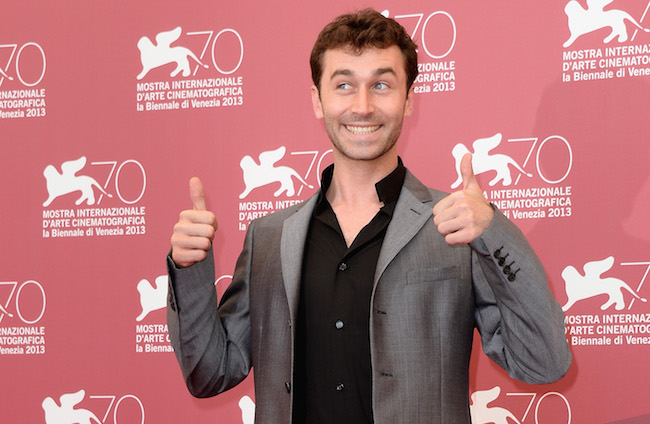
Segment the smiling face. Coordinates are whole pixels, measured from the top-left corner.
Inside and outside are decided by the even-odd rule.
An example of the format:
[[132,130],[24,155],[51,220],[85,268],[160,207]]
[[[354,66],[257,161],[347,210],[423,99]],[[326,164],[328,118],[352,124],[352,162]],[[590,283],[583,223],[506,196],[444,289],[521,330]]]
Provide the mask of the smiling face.
[[413,89],[407,90],[407,79],[404,56],[396,45],[385,49],[369,48],[358,54],[347,48],[326,51],[322,59],[323,69],[320,85],[320,93],[316,86],[312,86],[311,92],[314,111],[318,119],[322,118],[329,137],[333,144],[335,157],[340,156],[355,160],[371,161],[387,155],[397,156],[396,142],[401,132],[404,117],[411,114],[413,106]]

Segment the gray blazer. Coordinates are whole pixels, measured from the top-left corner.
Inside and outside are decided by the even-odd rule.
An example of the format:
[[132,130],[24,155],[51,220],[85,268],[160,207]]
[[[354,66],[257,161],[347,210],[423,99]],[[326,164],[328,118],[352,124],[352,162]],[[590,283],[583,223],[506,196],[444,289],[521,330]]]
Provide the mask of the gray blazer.
[[[446,194],[427,188],[408,172],[382,247],[375,274],[371,308],[369,312],[374,416],[376,424],[427,424],[470,423],[469,402],[469,364],[474,327],[480,332],[484,352],[514,378],[529,383],[551,383],[567,373],[571,358],[564,332],[562,311],[550,293],[542,265],[517,227],[497,211],[491,224],[484,234],[469,245],[448,246],[433,224],[432,207]],[[177,269],[169,257],[170,289],[168,303],[168,326],[173,346],[188,388],[193,395],[200,397],[212,396],[236,385],[254,368],[256,424],[291,423],[294,323],[297,315],[303,248],[317,195],[305,202],[254,221],[250,224],[231,284],[217,309],[214,262],[211,252],[207,259],[188,268]]]

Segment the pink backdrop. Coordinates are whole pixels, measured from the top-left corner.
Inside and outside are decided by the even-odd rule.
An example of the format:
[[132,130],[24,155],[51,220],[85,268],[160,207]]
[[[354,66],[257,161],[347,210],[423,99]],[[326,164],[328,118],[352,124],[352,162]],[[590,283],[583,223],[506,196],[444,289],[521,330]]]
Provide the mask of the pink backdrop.
[[[650,227],[647,220],[650,203],[650,34],[637,28],[631,19],[649,28],[648,0],[616,0],[601,10],[577,1],[521,2],[386,1],[377,3],[335,0],[318,4],[266,2],[161,2],[12,2],[4,6],[0,37],[1,230],[0,313],[0,422],[67,424],[94,414],[101,423],[248,423],[239,406],[240,398],[254,398],[252,378],[220,397],[199,401],[187,393],[167,339],[164,303],[166,288],[165,261],[172,226],[180,209],[190,208],[187,180],[195,174],[203,179],[210,206],[221,222],[215,245],[219,293],[227,286],[249,219],[310,196],[318,186],[318,173],[330,160],[328,139],[310,107],[308,55],[319,29],[336,15],[367,6],[386,11],[404,25],[420,47],[421,76],[416,84],[416,110],[406,123],[399,151],[406,165],[428,185],[450,191],[457,177],[453,151],[465,148],[475,152],[483,171],[478,177],[487,195],[525,232],[546,266],[552,291],[565,310],[567,335],[575,359],[566,378],[553,385],[531,386],[512,381],[475,346],[471,377],[475,423],[554,424],[628,422],[650,413],[646,390],[650,341]],[[284,156],[255,182],[244,182],[244,168],[253,176],[249,160],[240,168],[240,160],[284,147]],[[306,181],[285,179],[292,169]],[[276,195],[282,181],[289,190]]]

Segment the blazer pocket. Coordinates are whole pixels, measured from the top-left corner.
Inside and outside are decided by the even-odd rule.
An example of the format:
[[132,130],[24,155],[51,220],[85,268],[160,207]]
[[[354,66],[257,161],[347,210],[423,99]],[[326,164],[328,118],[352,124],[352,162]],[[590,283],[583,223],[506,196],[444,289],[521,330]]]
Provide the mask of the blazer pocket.
[[459,266],[455,265],[451,266],[447,266],[412,270],[407,273],[407,285],[427,283],[433,283],[448,280],[457,280],[461,279],[461,271]]

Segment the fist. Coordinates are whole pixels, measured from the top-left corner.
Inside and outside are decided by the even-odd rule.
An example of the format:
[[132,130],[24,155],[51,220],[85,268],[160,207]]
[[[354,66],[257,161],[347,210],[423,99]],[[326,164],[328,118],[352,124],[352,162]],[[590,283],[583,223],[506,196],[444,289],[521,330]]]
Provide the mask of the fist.
[[189,184],[190,198],[194,209],[185,210],[180,213],[178,222],[174,225],[171,240],[172,251],[171,256],[175,264],[180,267],[187,267],[195,263],[205,259],[210,248],[217,228],[217,221],[215,215],[206,208],[204,189],[199,178],[193,177]]
[[439,231],[445,238],[446,242],[450,245],[464,243],[469,243],[478,237],[488,228],[494,215],[494,210],[485,198],[473,172],[472,163],[472,155],[468,153],[462,159],[460,167],[463,185],[463,189],[449,195],[436,204],[433,209],[434,223]]

